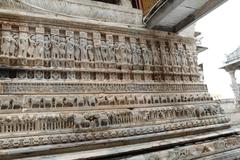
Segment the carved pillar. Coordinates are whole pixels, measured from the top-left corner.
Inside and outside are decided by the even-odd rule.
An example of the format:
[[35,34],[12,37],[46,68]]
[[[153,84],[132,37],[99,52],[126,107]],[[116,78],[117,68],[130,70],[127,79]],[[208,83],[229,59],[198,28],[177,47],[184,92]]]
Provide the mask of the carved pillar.
[[43,66],[44,64],[44,60],[43,62],[44,56],[44,28],[43,26],[40,26],[36,27],[36,53],[35,58],[36,56],[35,65],[38,66]]
[[240,97],[239,93],[240,95],[239,91],[239,87],[236,80],[235,74],[235,70],[230,71],[228,72],[230,75],[232,83],[232,89],[234,93],[235,99],[235,103],[238,107],[240,104]]

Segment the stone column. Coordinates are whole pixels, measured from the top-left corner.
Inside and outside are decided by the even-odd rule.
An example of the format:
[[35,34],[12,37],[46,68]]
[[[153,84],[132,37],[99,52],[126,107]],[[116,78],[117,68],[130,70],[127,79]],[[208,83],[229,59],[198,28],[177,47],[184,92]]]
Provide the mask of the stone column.
[[132,8],[132,4],[130,0],[121,0],[120,2],[122,6],[129,7],[127,8]]
[[239,106],[240,104],[239,89],[236,79],[235,74],[235,70],[231,70],[233,71],[229,71],[230,77],[231,77],[232,85],[232,89],[234,93],[235,98],[235,102],[236,106]]

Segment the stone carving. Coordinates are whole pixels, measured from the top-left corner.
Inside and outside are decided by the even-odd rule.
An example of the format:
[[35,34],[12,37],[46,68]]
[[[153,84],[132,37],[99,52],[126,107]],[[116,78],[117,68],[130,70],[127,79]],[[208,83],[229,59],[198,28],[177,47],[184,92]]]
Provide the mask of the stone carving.
[[[51,38],[51,55],[53,59],[59,59],[59,54],[60,48],[59,45],[60,47],[59,40],[59,36],[55,35],[52,35]],[[62,48],[64,46],[61,45],[61,51],[65,49]]]
[[74,45],[74,58],[76,61],[80,61],[81,59],[81,55],[79,43],[80,45],[80,43],[78,38],[75,38],[75,41],[73,45]]
[[36,36],[34,35],[30,35],[28,40],[29,42],[29,46],[27,52],[27,57],[33,58],[35,55],[35,53],[36,49],[35,51],[36,43]]
[[44,49],[44,37],[41,35],[37,36],[36,37],[36,51],[35,49],[36,53],[36,58],[42,58],[40,59],[44,58],[44,52],[45,54]]
[[157,49],[156,44],[153,43],[152,48],[153,62],[154,65],[160,65],[161,63],[160,52],[161,52],[160,48],[158,48]]
[[[4,64],[18,66],[42,66],[46,68],[51,67],[56,69],[59,67],[66,71],[61,75],[67,75],[57,78],[58,81],[64,77],[73,80],[78,77],[78,79],[102,81],[111,80],[127,81],[128,82],[132,80],[141,81],[173,81],[177,82],[182,80],[188,82],[198,83],[199,75],[195,63],[196,57],[192,45],[166,40],[150,40],[140,39],[133,37],[127,37],[120,35],[103,34],[95,31],[84,32],[70,31],[67,29],[61,29],[61,33],[59,28],[50,29],[43,26],[36,28],[29,28],[26,26],[19,26],[19,34],[15,31],[11,31],[11,29],[3,31],[1,41],[1,54],[6,54],[10,61],[3,61]],[[96,69],[95,71],[90,73],[88,69],[93,68],[103,68],[114,68],[115,69],[108,73],[104,73],[100,70]],[[66,70],[70,68],[81,69],[80,73],[70,72]],[[142,68],[147,71],[153,70],[154,67],[154,73],[141,73]],[[20,57],[25,58],[17,61],[10,59],[13,57]],[[129,73],[130,70],[137,71],[133,73]],[[36,30],[36,33],[32,34],[32,30]],[[80,76],[76,76],[75,74],[82,75]],[[90,61],[92,65],[88,65]],[[160,74],[162,70],[164,74]]]
[[94,60],[95,58],[95,62],[102,62],[103,58],[102,59],[101,46],[101,34],[99,33],[95,33],[93,34],[94,40],[93,38],[94,43],[94,47],[95,55]]
[[74,36],[73,32],[69,32],[71,33],[66,33],[70,35],[65,39],[67,39],[66,42],[67,43],[66,46],[66,53],[67,51],[66,58],[68,59],[72,59],[70,60],[74,59],[74,54],[75,56],[74,51],[74,45],[75,45],[74,41],[74,37],[72,36]]
[[50,35],[45,35],[44,38],[44,57],[48,59],[52,57],[51,54],[51,46],[50,39]]
[[84,32],[80,32],[80,46],[81,56],[81,60],[85,62],[86,61],[88,61],[87,44],[87,40],[86,37],[87,39],[87,34]]
[[[167,35],[163,37],[136,34],[129,34],[122,29],[113,34],[113,30],[94,31],[91,27],[87,30],[73,26],[71,28],[53,24],[38,24],[33,23],[30,27],[26,24],[11,23],[6,27],[1,28],[1,49],[0,64],[5,66],[1,68],[0,103],[0,149],[14,148],[21,147],[90,141],[101,140],[110,140],[114,138],[119,138],[164,132],[168,137],[168,132],[177,130],[183,134],[185,129],[195,128],[201,130],[202,128],[211,129],[218,125],[229,126],[229,119],[224,117],[222,109],[216,104],[207,92],[207,87],[197,80],[197,72],[182,72],[188,70],[190,66],[195,67],[193,49],[187,48],[193,45],[192,41],[179,37],[179,40]],[[235,140],[229,140],[229,144],[235,144]],[[180,77],[184,82],[175,77]],[[22,133],[27,133],[23,138]],[[160,78],[156,80],[155,75]],[[192,79],[195,75],[196,81]]]
[[109,58],[109,60],[111,63],[115,63],[115,57],[116,57],[114,48],[114,44],[112,35],[108,35],[107,38],[106,44],[107,46],[107,50]]
[[29,38],[27,33],[21,33],[23,32],[19,33],[19,45],[18,43],[19,48],[19,52],[18,56],[21,58],[26,58],[28,50],[29,44],[28,45],[28,40]]
[[86,49],[87,47],[88,58],[90,62],[93,62],[94,60],[95,55],[94,50],[93,42],[91,41],[87,41],[87,45]]
[[142,44],[141,48],[144,62],[145,65],[151,65],[152,63],[152,61],[153,59],[151,50],[148,48],[146,44]]
[[3,33],[1,40],[1,51],[2,55],[8,56],[10,51],[8,50],[10,50],[11,42],[11,36],[9,32],[3,32],[2,35]]
[[108,47],[105,41],[101,41],[101,54],[104,62],[107,62],[109,59],[109,55],[108,48],[106,47]]
[[[67,45],[69,46],[66,46],[66,41],[65,37],[59,37],[59,42],[56,41],[58,40],[54,41],[52,46],[55,47],[56,47],[57,44],[58,46],[58,51],[56,50],[52,53],[56,56],[53,57],[56,59],[60,59],[58,58],[62,59],[65,59],[66,58],[66,47],[68,52],[67,56],[68,56],[72,57],[72,51],[69,51],[70,49],[69,39]],[[70,57],[67,57],[68,58]]]
[[133,63],[132,60],[132,53],[131,48],[129,43],[127,41],[126,46],[126,51],[125,49],[127,61],[128,64],[132,64]]

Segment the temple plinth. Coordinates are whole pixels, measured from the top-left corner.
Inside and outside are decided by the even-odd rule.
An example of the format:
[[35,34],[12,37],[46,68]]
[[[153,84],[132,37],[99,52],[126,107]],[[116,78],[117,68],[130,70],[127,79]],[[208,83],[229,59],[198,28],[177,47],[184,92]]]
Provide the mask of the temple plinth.
[[41,1],[33,0],[5,0],[0,3],[0,121],[0,154],[3,159],[21,158],[26,159],[42,158],[46,155],[51,158],[74,159],[133,159],[167,159],[171,160],[204,158],[213,156],[222,152],[222,156],[237,154],[233,152],[227,152],[240,147],[240,137],[237,130],[231,129],[230,119],[226,117],[219,103],[215,102],[209,93],[206,85],[200,79],[195,40],[191,37],[182,37],[175,33],[148,29],[142,22],[143,15],[141,10],[131,8],[130,1],[122,0],[115,4],[84,0],[45,0]]

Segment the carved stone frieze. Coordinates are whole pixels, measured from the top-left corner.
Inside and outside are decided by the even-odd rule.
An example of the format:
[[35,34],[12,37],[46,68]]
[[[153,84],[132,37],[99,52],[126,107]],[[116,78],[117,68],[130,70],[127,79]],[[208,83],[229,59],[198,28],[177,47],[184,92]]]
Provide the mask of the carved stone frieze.
[[[179,75],[181,76],[175,81],[187,81],[196,82],[200,78],[196,66],[196,58],[192,43],[179,43],[169,37],[169,39],[146,39],[122,35],[118,35],[107,33],[102,33],[94,31],[88,31],[88,32],[65,28],[59,28],[54,26],[50,27],[42,25],[37,27],[33,27],[27,24],[12,24],[3,20],[0,24],[2,25],[1,36],[0,65],[19,68],[23,66],[33,70],[39,66],[44,67],[47,71],[49,68],[54,69],[60,68],[63,70],[70,69],[74,69],[75,72],[82,72],[84,78],[88,80],[90,75],[89,70],[97,78],[103,79],[104,76],[101,70],[108,69],[113,69],[109,73],[110,78],[116,80],[116,77],[122,77],[121,80],[129,81],[131,75],[125,75],[131,71],[138,71],[132,74],[133,79],[137,81],[141,80],[150,81],[159,81],[163,80],[168,81],[174,80],[174,76]],[[154,78],[153,71],[161,71],[164,78],[162,79]],[[10,78],[9,74],[6,78]]]
[[[171,92],[175,93],[182,92],[207,92],[207,86],[203,84],[157,84],[153,83],[147,84],[142,83],[138,84],[115,83],[89,83],[73,83],[65,82],[59,83],[53,82],[45,83],[47,82],[38,83],[40,82],[33,83],[29,83],[22,81],[24,82],[13,82],[15,83],[10,82],[6,82],[2,83],[3,91],[4,94],[13,94],[36,93],[36,94],[43,93],[59,93],[57,94],[64,93],[92,93],[105,92],[109,93],[114,92],[126,92],[124,93],[131,92],[129,93],[136,92]],[[50,74],[49,76],[45,74],[44,75],[47,79],[51,79]],[[38,73],[38,77],[42,77],[43,75],[40,71],[40,73],[36,72]]]
[[[200,81],[200,77],[195,50],[195,43],[193,39],[181,37],[174,34],[156,32],[145,29],[126,29],[119,27],[108,27],[85,25],[78,22],[66,24],[57,20],[53,22],[37,21],[31,18],[31,23],[27,20],[8,20],[0,15],[0,142],[0,150],[35,146],[78,142],[79,146],[82,141],[94,145],[97,140],[114,140],[113,145],[118,145],[119,139],[124,137],[127,142],[132,138],[137,142],[140,136],[146,135],[150,138],[157,136],[162,139],[167,139],[172,136],[177,137],[187,134],[192,130],[203,132],[210,130],[218,130],[229,127],[229,118],[225,117],[223,109],[208,93],[207,86]],[[177,151],[172,154],[176,160],[178,155],[189,154],[188,150]]]

